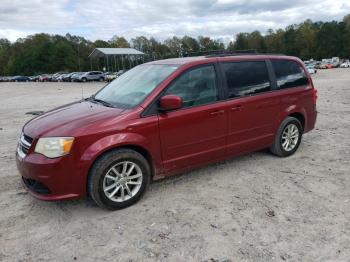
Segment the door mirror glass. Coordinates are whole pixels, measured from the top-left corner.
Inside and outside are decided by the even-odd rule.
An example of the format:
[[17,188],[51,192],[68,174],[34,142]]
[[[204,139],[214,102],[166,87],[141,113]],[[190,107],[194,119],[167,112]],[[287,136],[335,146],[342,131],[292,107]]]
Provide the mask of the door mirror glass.
[[180,96],[174,95],[165,95],[160,99],[160,103],[159,106],[161,111],[168,111],[172,110],[179,109],[181,108],[183,104],[182,99]]

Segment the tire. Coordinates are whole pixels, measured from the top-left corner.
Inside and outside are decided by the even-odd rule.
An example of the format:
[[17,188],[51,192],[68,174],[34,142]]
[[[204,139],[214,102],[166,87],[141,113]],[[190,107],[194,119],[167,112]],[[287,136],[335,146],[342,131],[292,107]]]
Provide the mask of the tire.
[[[287,157],[295,153],[297,150],[301,142],[303,132],[303,128],[299,120],[293,117],[287,117],[281,124],[278,130],[273,144],[270,148],[270,151],[274,154],[280,157]],[[297,128],[297,132],[290,132],[290,134],[294,134],[294,135],[290,135],[290,138],[283,138],[288,136],[288,128],[290,128],[289,130],[296,130]],[[297,138],[295,137],[296,135],[295,134],[298,134]],[[288,144],[286,140],[290,141]],[[287,147],[289,146],[290,148]]]
[[[104,209],[115,210],[127,207],[137,202],[144,193],[150,181],[151,174],[150,167],[147,160],[142,155],[135,151],[130,149],[115,149],[104,154],[94,163],[89,173],[88,182],[88,193],[97,205]],[[133,170],[128,176],[126,171],[130,171],[130,168]],[[128,177],[135,177],[132,181],[128,180]],[[124,166],[126,162],[126,167],[124,173]],[[113,180],[109,178],[113,176]],[[134,163],[134,168],[131,167]]]
[[87,82],[87,79],[86,78],[82,78],[82,82]]
[[100,77],[99,81],[102,82],[104,81],[104,78],[102,77]]

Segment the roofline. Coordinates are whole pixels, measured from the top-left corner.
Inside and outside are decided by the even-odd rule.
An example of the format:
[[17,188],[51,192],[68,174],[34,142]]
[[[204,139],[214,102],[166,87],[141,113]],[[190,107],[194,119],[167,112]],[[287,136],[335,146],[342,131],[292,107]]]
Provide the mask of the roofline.
[[212,62],[215,61],[226,61],[230,59],[237,60],[241,58],[244,59],[248,60],[261,59],[272,59],[283,58],[293,60],[300,60],[298,57],[281,54],[253,53],[255,54],[246,53],[238,54],[234,53],[236,54],[223,55],[219,55],[199,56],[188,57],[174,58],[159,60],[152,61],[144,64],[151,64],[174,65],[183,65],[193,63],[199,63],[202,61]]

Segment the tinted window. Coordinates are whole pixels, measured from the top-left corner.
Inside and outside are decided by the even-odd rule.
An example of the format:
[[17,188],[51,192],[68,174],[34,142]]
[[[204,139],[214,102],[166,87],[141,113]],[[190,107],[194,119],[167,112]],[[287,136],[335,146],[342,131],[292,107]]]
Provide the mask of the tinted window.
[[266,63],[263,61],[248,61],[246,62],[240,62],[224,63],[223,66],[227,81],[229,96],[229,98],[241,97],[243,96],[252,95],[263,92],[270,91],[271,89]]
[[175,80],[164,94],[173,94],[182,97],[184,107],[200,105],[209,103],[214,102],[218,100],[218,94],[216,76],[215,69],[213,65],[203,66],[186,72]]
[[297,63],[293,61],[287,60],[271,60],[276,75],[277,81],[277,85],[280,89],[306,85],[308,84],[308,79],[305,74],[303,68]]

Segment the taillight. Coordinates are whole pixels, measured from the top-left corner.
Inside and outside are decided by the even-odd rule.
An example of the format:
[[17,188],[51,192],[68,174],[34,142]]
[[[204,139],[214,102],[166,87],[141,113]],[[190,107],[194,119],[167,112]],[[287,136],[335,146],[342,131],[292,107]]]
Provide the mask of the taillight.
[[315,88],[313,88],[313,101],[314,105],[316,105],[317,99],[318,98],[317,93],[317,89]]

